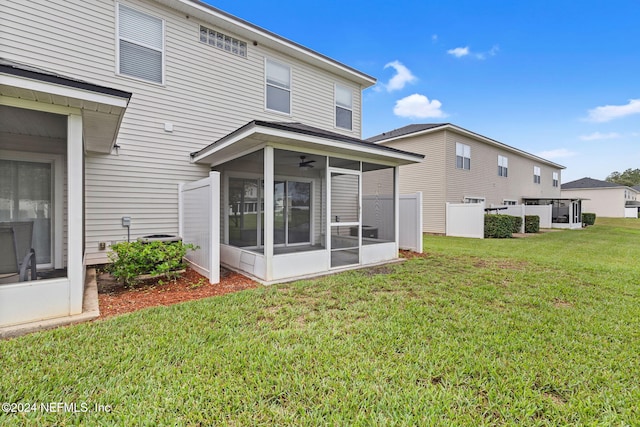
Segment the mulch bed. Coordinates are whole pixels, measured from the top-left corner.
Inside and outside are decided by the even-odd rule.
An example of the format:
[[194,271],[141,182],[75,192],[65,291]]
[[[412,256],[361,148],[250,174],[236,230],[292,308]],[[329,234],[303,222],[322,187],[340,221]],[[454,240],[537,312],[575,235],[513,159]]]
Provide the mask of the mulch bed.
[[144,308],[156,306],[166,306],[186,301],[222,295],[229,293],[257,287],[258,283],[242,275],[226,269],[221,269],[220,283],[212,285],[208,283],[207,279],[192,269],[188,268],[176,281],[165,278],[146,279],[129,288],[118,282],[108,273],[100,273],[97,278],[100,318],[105,318],[139,310]]

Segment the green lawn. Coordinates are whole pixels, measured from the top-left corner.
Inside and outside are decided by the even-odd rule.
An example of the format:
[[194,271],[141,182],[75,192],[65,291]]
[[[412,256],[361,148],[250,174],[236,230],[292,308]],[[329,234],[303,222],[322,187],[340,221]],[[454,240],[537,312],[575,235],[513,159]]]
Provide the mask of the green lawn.
[[0,415],[0,424],[83,425],[445,425],[542,425],[594,425],[611,426],[640,425],[640,220],[598,220],[596,225],[583,230],[551,232],[520,239],[478,240],[426,236],[426,256],[399,264],[255,290],[163,308],[150,309],[108,320],[30,335],[0,343],[0,395],[5,402],[32,403],[62,402],[79,406],[110,405],[112,412],[21,413]]

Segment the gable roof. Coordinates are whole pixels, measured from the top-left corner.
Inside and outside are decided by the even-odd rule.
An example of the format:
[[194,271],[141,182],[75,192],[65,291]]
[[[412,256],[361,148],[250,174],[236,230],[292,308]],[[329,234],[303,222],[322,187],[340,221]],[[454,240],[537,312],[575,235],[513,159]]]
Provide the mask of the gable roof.
[[222,31],[226,30],[245,38],[247,42],[262,45],[291,56],[341,76],[349,80],[358,82],[364,89],[377,83],[375,78],[331,58],[256,25],[235,16],[199,0],[155,0],[155,1],[189,16],[194,17],[204,22],[209,23]]
[[587,177],[576,180],[561,184],[561,190],[583,189],[590,189],[613,188],[626,188],[628,187],[620,184],[599,180]]
[[535,155],[481,135],[450,123],[432,123],[430,124],[412,124],[368,138],[367,141],[377,143],[386,144],[406,138],[410,138],[440,131],[447,130],[469,137],[479,140],[485,143],[517,154],[551,166],[560,169],[566,169],[566,167]]
[[[424,155],[405,151],[372,143],[348,136],[299,123],[254,120],[198,151],[190,154],[193,162],[214,164],[218,154],[225,152],[233,155],[264,144],[268,142],[291,144],[295,145],[302,150],[309,147],[316,147],[336,154],[356,152],[362,154],[363,158],[374,160],[392,161],[398,164],[407,164],[420,162],[424,159]],[[233,148],[235,144],[237,148]]]

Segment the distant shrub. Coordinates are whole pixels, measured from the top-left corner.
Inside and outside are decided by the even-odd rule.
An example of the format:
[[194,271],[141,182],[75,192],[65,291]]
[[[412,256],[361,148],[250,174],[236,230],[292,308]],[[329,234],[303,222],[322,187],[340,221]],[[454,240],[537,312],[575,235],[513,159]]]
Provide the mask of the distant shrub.
[[538,215],[528,215],[526,216],[525,217],[525,233],[538,233],[540,228],[540,219]]
[[582,222],[584,226],[593,225],[595,224],[596,217],[596,213],[582,213]]
[[512,233],[514,222],[512,216],[506,215],[485,214],[484,223],[484,238],[508,238],[512,237]]

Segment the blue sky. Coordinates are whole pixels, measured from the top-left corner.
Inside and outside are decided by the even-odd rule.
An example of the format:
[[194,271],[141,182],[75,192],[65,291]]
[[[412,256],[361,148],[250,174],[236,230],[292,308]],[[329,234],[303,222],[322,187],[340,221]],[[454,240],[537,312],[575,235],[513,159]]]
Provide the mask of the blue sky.
[[640,0],[525,1],[469,0],[397,1],[328,1],[306,2],[286,0],[271,2],[248,0],[206,0],[212,5],[353,67],[378,79],[378,85],[363,92],[363,138],[414,123],[450,122],[467,129],[566,166],[562,174],[563,183],[585,176],[604,180],[610,172],[640,167]]

